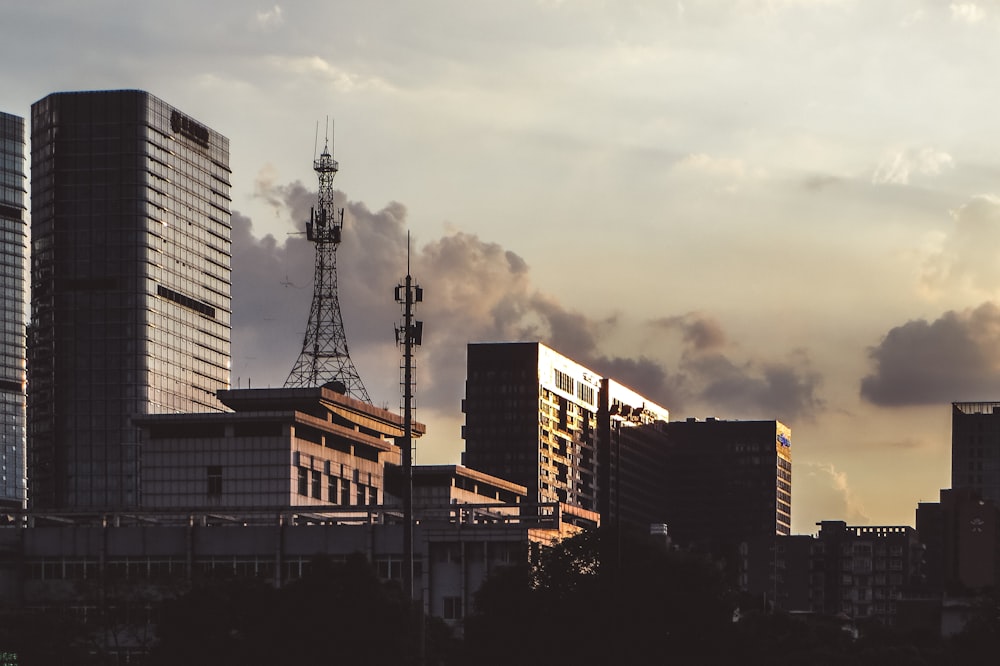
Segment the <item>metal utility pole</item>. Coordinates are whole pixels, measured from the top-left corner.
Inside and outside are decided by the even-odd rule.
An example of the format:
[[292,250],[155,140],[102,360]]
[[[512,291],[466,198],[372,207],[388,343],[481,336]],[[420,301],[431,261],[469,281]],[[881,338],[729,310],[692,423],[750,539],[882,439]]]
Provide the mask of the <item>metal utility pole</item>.
[[341,387],[346,395],[371,404],[371,400],[349,355],[339,302],[336,263],[336,250],[341,241],[344,210],[335,208],[333,180],[338,170],[338,164],[329,151],[327,144],[319,158],[312,163],[319,182],[317,206],[312,209],[310,221],[306,223],[307,239],[315,244],[315,262],[312,303],[301,352],[283,386],[295,388],[313,387],[331,384]]
[[403,377],[401,382],[403,394],[404,431],[402,448],[403,486],[403,508],[404,518],[403,543],[404,551],[403,588],[411,607],[411,620],[416,631],[417,647],[417,664],[423,664],[423,606],[414,607],[413,581],[414,557],[413,534],[414,519],[413,512],[413,440],[412,435],[413,413],[413,393],[415,382],[413,375],[413,347],[422,344],[422,321],[413,321],[413,308],[416,303],[422,302],[423,289],[413,284],[409,267],[409,236],[408,239],[407,272],[404,282],[395,288],[395,300],[403,305],[403,324],[396,328],[396,342],[403,347]]

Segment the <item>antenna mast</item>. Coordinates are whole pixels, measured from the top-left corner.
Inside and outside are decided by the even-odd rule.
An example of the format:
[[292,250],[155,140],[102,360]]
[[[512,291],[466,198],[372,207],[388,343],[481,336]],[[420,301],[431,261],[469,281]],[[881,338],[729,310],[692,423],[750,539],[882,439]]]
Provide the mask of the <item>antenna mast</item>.
[[[404,431],[402,448],[402,464],[404,480],[403,497],[404,527],[404,558],[403,581],[404,591],[412,606],[414,597],[413,565],[414,561],[413,528],[414,524],[413,507],[413,439],[412,434],[414,389],[415,381],[413,375],[413,348],[421,344],[423,323],[414,319],[414,305],[423,301],[423,289],[414,284],[410,273],[409,232],[407,238],[407,274],[402,284],[398,284],[395,289],[395,300],[403,306],[403,320],[401,325],[396,327],[396,343],[403,347],[402,386],[403,393]],[[423,664],[423,627],[422,620],[423,608],[411,609],[411,619],[417,623],[418,647],[418,664]]]
[[322,153],[312,164],[318,178],[318,200],[306,225],[307,239],[315,244],[314,290],[307,327],[301,352],[285,383],[285,387],[298,388],[332,385],[349,396],[371,404],[371,400],[349,355],[339,302],[336,263],[336,250],[341,241],[344,210],[335,208],[333,180],[339,168],[330,151],[328,137]]

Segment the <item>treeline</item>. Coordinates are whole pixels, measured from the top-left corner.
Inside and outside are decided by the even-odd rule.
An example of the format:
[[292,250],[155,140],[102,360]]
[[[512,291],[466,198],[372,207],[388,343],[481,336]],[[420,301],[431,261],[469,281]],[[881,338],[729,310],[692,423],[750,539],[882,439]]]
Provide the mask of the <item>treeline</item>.
[[[963,634],[944,641],[935,631],[902,631],[874,624],[860,627],[860,636],[845,632],[840,623],[746,609],[721,568],[704,555],[670,549],[645,537],[606,531],[586,532],[536,553],[531,562],[501,570],[483,585],[465,622],[465,637],[459,641],[441,621],[416,615],[397,584],[380,580],[367,560],[359,554],[340,564],[318,557],[304,577],[277,590],[262,581],[242,579],[212,582],[157,606],[148,654],[141,664],[199,666],[348,663],[362,665],[518,666],[686,664],[949,665],[980,663],[987,656],[1000,654],[1000,605],[991,599]],[[0,619],[0,651],[17,655],[18,665],[116,663],[100,643],[108,644],[112,635],[95,636],[93,629],[67,621],[62,615],[12,615]]]

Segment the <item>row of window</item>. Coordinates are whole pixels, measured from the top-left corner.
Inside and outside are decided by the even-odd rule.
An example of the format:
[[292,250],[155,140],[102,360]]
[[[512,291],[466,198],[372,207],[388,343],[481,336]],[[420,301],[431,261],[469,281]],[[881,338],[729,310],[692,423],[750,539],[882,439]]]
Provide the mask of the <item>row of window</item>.
[[[297,492],[301,496],[320,500],[324,500],[324,476],[325,478],[325,498],[327,502],[344,506],[352,506],[352,482],[347,479],[340,478],[331,474],[324,474],[318,470],[311,470],[303,466],[298,467]],[[378,488],[374,486],[366,486],[359,483],[354,483],[354,500],[353,505],[361,506],[372,505],[378,505]]]
[[[135,557],[109,560],[105,566],[105,576],[110,579],[130,580],[167,581],[188,576],[188,564],[184,558],[166,558]],[[274,578],[277,566],[273,559],[256,557],[216,557],[194,561],[192,573],[196,576],[219,577],[249,577]],[[98,580],[100,576],[100,564],[95,558],[60,559],[33,561],[27,567],[28,580]],[[303,557],[282,558],[282,579],[287,581],[300,578],[307,574],[312,564],[312,559]],[[388,580],[401,579],[403,562],[402,557],[382,556],[376,558],[375,567],[379,577]],[[419,579],[423,574],[423,562],[418,554],[414,562],[414,576]],[[346,557],[333,555],[331,559],[335,562],[343,562]]]

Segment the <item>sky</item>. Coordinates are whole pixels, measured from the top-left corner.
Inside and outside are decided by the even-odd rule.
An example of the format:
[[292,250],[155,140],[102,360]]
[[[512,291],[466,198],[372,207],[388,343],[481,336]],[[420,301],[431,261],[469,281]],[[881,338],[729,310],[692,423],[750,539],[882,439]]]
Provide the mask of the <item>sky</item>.
[[329,138],[340,167],[335,183],[347,226],[337,255],[340,298],[351,356],[375,404],[399,408],[401,355],[392,330],[402,317],[392,291],[408,270],[423,289],[424,343],[417,353],[417,417],[429,430],[417,445],[417,464],[460,463],[466,343],[535,339],[669,408],[672,418],[778,419],[793,429],[793,533],[814,533],[820,519],[862,525],[913,525],[916,506],[950,485],[950,402],[1000,400],[1000,88],[994,83],[1000,56],[1000,1],[925,0],[566,0],[280,1],[0,0],[0,110],[28,117],[31,103],[57,90],[137,88],[149,91],[230,138],[233,189],[233,386],[282,386],[301,348],[311,295],[312,249],[301,234],[317,189],[311,161]]

